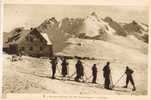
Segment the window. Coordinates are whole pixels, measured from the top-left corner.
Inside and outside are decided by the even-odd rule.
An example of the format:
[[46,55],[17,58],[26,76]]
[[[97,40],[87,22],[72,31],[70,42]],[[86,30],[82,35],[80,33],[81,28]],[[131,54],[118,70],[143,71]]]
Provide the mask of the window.
[[29,39],[28,36],[25,37],[26,41],[30,40]]
[[25,49],[25,47],[22,47],[21,50],[24,51]]
[[30,47],[29,50],[32,51],[33,49],[33,47]]
[[43,46],[41,46],[40,49],[41,52],[43,50]]

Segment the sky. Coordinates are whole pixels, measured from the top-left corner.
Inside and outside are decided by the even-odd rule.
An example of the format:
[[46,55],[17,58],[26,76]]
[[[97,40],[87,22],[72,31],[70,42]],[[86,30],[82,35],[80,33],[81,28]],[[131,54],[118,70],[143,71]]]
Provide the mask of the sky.
[[35,27],[39,25],[45,20],[49,18],[54,17],[58,20],[59,20],[65,17],[71,17],[75,18],[78,17],[85,18],[90,14],[93,12],[97,12],[95,13],[101,18],[107,17],[108,16],[114,19],[115,21],[120,22],[130,22],[133,20],[134,20],[148,24],[148,8],[141,6],[103,6],[81,5],[50,5],[42,4],[44,5],[34,4],[5,4],[4,7],[4,25],[3,23],[4,32],[8,32],[12,30],[17,27],[24,27],[26,28]]

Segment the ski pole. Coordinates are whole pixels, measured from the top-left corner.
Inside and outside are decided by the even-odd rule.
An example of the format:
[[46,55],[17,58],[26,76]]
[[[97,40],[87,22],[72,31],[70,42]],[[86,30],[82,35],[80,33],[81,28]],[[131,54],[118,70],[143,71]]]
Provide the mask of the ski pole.
[[67,75],[69,75],[69,66],[67,64]]
[[87,79],[88,79],[85,72],[84,71],[84,75],[87,81]]
[[120,83],[119,82],[123,77],[125,74],[126,73],[122,74],[122,76],[117,80],[113,86],[114,87],[116,87],[114,86],[118,84],[116,83]]
[[111,73],[110,75],[111,83],[110,87],[113,88],[114,87],[112,77]]
[[56,65],[57,69],[58,69],[59,73],[61,73],[60,68],[59,70],[58,65]]
[[77,73],[75,72],[70,76],[68,77],[71,78]]
[[94,75],[92,75],[88,77],[86,81],[87,81]]
[[83,82],[86,82],[84,79],[83,75],[82,78]]

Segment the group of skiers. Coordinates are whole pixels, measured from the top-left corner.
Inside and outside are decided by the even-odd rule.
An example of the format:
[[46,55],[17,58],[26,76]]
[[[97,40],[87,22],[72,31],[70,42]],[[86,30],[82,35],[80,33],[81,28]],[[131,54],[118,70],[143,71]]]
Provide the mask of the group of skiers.
[[[104,88],[107,89],[111,90],[114,88],[112,87],[111,86],[112,81],[111,77],[110,62],[107,62],[103,69],[104,84]],[[76,64],[75,65],[76,70],[75,73],[74,73],[70,76],[76,75],[74,79],[75,81],[80,82],[81,79],[84,83],[84,79],[83,78],[85,74],[84,69],[84,67],[80,59],[78,59]],[[128,86],[128,84],[130,81],[133,86],[132,92],[133,91],[137,90],[136,89],[132,75],[132,74],[134,71],[127,66],[126,65],[126,69],[124,74],[126,74],[126,85],[122,87],[124,88],[127,88]],[[62,68],[61,73],[63,78],[65,78],[67,76],[68,72],[68,67],[69,63],[68,63],[66,58],[64,57],[61,64]],[[50,62],[52,66],[52,79],[55,79],[55,75],[58,62],[57,61],[57,57],[54,57]],[[96,64],[93,64],[92,69],[92,83],[96,83],[97,77],[97,68]]]

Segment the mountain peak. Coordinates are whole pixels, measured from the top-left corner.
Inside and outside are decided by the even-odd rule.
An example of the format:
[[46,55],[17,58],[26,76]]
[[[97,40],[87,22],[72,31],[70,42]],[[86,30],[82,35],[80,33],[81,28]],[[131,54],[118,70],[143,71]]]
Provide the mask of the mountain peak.
[[94,12],[92,12],[91,14],[92,16],[96,16],[98,15]]
[[54,24],[58,22],[55,17],[50,17],[52,18],[47,19],[42,23],[44,24]]
[[95,12],[92,12],[91,14],[87,16],[87,20],[88,19],[95,21],[98,21],[99,23],[100,19],[99,18]]
[[110,22],[112,22],[113,21],[111,17],[105,17],[104,20]]
[[55,17],[52,17],[48,20],[53,22],[56,23],[58,22]]
[[134,20],[133,19],[132,24],[137,25],[138,23]]
[[89,15],[92,16],[98,19],[98,15],[95,13],[97,12],[93,12]]

